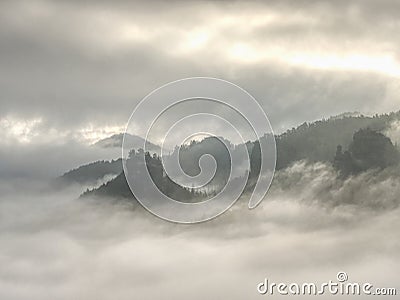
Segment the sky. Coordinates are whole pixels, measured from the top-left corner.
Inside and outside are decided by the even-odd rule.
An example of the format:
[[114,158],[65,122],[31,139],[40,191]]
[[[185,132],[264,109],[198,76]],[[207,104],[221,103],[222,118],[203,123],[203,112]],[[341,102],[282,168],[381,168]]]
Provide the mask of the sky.
[[228,80],[242,87],[257,99],[267,114],[275,132],[280,133],[305,121],[310,121],[346,112],[358,111],[368,115],[399,110],[400,47],[399,28],[400,3],[396,0],[366,1],[164,1],[36,1],[0,1],[0,134],[2,142],[22,144],[71,139],[90,143],[123,130],[133,109],[140,100],[156,88],[171,81],[194,76],[208,76]]
[[[189,226],[168,223],[149,214],[137,204],[79,197],[85,186],[56,189],[51,184],[54,178],[73,168],[97,160],[117,158],[122,154],[120,148],[104,149],[91,145],[98,140],[123,131],[134,108],[149,93],[168,82],[194,76],[208,76],[227,80],[242,87],[255,97],[270,119],[273,130],[278,133],[302,123],[347,112],[370,114],[398,111],[400,102],[400,2],[396,0],[324,1],[303,0],[291,1],[110,1],[100,0],[20,1],[2,0],[0,7],[0,299],[158,299],[167,296],[172,299],[260,299],[255,287],[266,278],[278,282],[297,283],[335,280],[338,271],[347,271],[351,282],[370,282],[377,287],[395,287],[399,292],[399,166],[394,166],[379,172],[372,170],[342,181],[330,164],[297,162],[284,170],[277,171],[267,199],[255,210],[247,210],[247,201],[238,202],[229,212],[210,222]],[[384,134],[400,144],[400,122],[394,122]],[[184,116],[187,111],[196,112],[197,106],[169,111],[163,116],[172,122],[174,116]],[[214,109],[223,116],[229,114],[223,110]]]

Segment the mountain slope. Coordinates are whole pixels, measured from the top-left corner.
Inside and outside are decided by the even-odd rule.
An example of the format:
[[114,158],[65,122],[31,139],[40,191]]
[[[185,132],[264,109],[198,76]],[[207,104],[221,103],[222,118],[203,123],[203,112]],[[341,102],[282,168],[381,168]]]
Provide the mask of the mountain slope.
[[[121,149],[124,136],[123,132],[118,134],[115,134],[107,138],[100,140],[93,145],[99,147],[104,148],[111,148],[116,147]],[[145,141],[143,138],[135,135],[126,134],[125,137],[125,142],[131,148],[137,149],[139,148],[143,148]],[[150,152],[159,153],[160,153],[160,147],[152,142],[146,141],[146,150]]]
[[98,161],[84,165],[72,170],[65,173],[57,179],[57,183],[69,183],[90,184],[95,182],[103,178],[107,175],[119,175],[122,171],[122,159],[116,159],[118,160],[106,161]]
[[[160,158],[155,155],[151,156],[147,153],[145,157],[146,165],[154,183],[157,187],[160,190],[166,195],[178,201],[183,201],[188,202],[197,201],[200,197],[204,196],[203,194],[194,192],[182,187],[171,180],[165,175]],[[91,190],[87,190],[82,196],[84,197],[89,196],[112,197],[134,199],[134,197],[129,187],[123,172],[121,172],[118,176],[97,188]],[[137,154],[128,158],[127,163],[130,170],[135,170],[139,164],[143,164],[141,154]],[[138,178],[140,181],[140,173]]]
[[354,133],[359,130],[368,128],[375,131],[384,132],[389,128],[392,122],[400,119],[400,112],[370,117],[364,116],[336,118],[331,118],[327,120],[317,121],[313,123],[304,123],[296,128],[289,130],[283,134],[276,137],[277,149],[277,169],[281,169],[286,167],[296,161],[304,159],[314,162],[321,161],[331,161],[335,154],[337,146],[340,145],[347,148],[352,141]]
[[[371,117],[365,116],[350,116],[344,115],[339,118],[335,117],[326,120],[322,120],[311,123],[305,123],[284,133],[276,137],[277,151],[277,170],[285,168],[289,166],[293,163],[300,160],[306,160],[310,162],[333,162],[338,144],[345,148],[349,148],[353,140],[353,135],[361,129],[367,129],[377,132],[384,132],[390,127],[393,122],[400,120],[400,112]],[[212,139],[204,139],[203,141],[195,142],[188,146],[184,146],[181,162],[184,170],[193,175],[198,174],[198,158],[204,153],[212,153],[216,158],[223,170],[228,168],[225,151],[214,149],[216,142]],[[93,190],[85,194],[90,194],[111,196],[132,197],[123,174],[122,173],[114,179],[97,189]],[[160,184],[169,190],[169,192],[176,191],[183,197],[191,197],[186,190],[177,185],[173,186],[160,179]],[[253,169],[259,162],[258,156],[251,152],[258,147],[253,147],[254,143],[248,142],[246,146],[252,157],[251,166]],[[157,165],[157,172],[162,173],[162,166],[159,166],[159,158],[155,157],[156,161],[153,162]],[[219,177],[224,178],[224,173]]]

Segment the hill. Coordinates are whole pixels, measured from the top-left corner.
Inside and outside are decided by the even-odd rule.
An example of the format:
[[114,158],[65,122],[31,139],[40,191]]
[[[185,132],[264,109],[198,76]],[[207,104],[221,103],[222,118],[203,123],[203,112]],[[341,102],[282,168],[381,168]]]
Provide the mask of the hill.
[[[392,123],[400,120],[400,112],[369,117],[356,114],[343,114],[339,116],[310,123],[304,123],[297,127],[291,129],[276,137],[277,155],[277,170],[285,168],[297,161],[304,160],[311,162],[333,162],[339,145],[344,149],[352,149],[361,153],[359,149],[370,148],[360,134],[354,135],[361,130],[367,130],[368,135],[378,137],[383,143],[378,142],[378,149],[382,145],[395,147],[390,140],[382,134],[390,127]],[[183,145],[173,151],[181,150],[180,162],[183,170],[190,175],[196,175],[200,171],[198,163],[200,157],[204,154],[208,153],[214,156],[218,166],[216,175],[212,183],[218,185],[223,184],[230,169],[230,163],[227,159],[227,149],[215,138],[206,138],[201,141],[194,141],[188,145]],[[110,196],[132,197],[123,174],[121,164],[119,164],[119,169],[112,170],[119,173],[117,177],[98,188],[87,192],[86,195],[91,194]],[[102,162],[96,167],[97,162],[74,170],[63,175],[63,177],[78,178],[80,183],[88,178],[92,179],[101,176],[110,171],[112,163]],[[188,191],[175,184],[167,178],[159,177],[158,181],[159,185],[170,193],[176,192],[181,198],[193,198]],[[251,158],[251,168],[250,173],[252,177],[257,176],[259,161],[257,142],[247,142],[246,146]],[[159,174],[163,174],[163,169],[159,157],[156,155],[148,160]],[[363,162],[367,169],[374,167],[374,163]],[[235,146],[226,141],[226,145],[234,152]],[[377,150],[375,158],[379,156],[387,156],[386,152],[381,153]]]
[[98,161],[94,162],[84,165],[72,170],[65,173],[61,176],[56,179],[57,183],[62,183],[66,184],[71,183],[88,184],[92,184],[103,178],[107,175],[119,175],[122,171],[122,159],[116,159],[118,160],[104,161]]
[[[104,148],[121,148],[124,136],[124,133],[118,133],[120,134],[115,134],[107,138],[100,140],[93,145],[99,147]],[[141,137],[134,135],[128,134],[128,132],[125,136],[125,142],[130,148],[134,149],[143,148],[143,147],[145,140]],[[156,153],[159,154],[161,149],[160,146],[157,145],[149,141],[146,141],[146,150],[152,153]]]
[[349,146],[353,138],[353,134],[359,130],[368,128],[378,132],[385,132],[393,122],[400,120],[400,112],[387,114],[377,115],[370,117],[366,116],[344,117],[338,118],[334,117],[326,120],[322,120],[311,123],[305,123],[282,134],[276,137],[277,151],[277,169],[285,168],[295,161],[305,159],[311,162],[324,161],[324,162],[331,161],[335,154],[337,145],[342,145],[345,149]]
[[372,130],[368,128],[366,129],[361,129],[355,133],[347,151],[342,152],[342,146],[338,145],[334,161],[334,166],[340,173],[342,177],[345,177],[365,171],[369,169],[381,169],[398,164],[400,157],[399,152],[395,147],[390,139],[381,133]]
[[[145,158],[146,164],[153,181],[156,185],[158,189],[162,191],[166,195],[178,201],[194,202],[201,198],[204,198],[204,194],[195,192],[192,190],[187,189],[180,186],[165,176],[160,158],[155,153],[152,157],[149,153],[145,153]],[[121,172],[118,176],[108,182],[103,184],[99,187],[91,190],[88,189],[82,196],[83,197],[91,196],[112,197],[134,199],[134,197],[129,187],[123,172]],[[130,156],[127,161],[129,168],[134,170],[137,165],[142,163],[142,153],[138,152]]]

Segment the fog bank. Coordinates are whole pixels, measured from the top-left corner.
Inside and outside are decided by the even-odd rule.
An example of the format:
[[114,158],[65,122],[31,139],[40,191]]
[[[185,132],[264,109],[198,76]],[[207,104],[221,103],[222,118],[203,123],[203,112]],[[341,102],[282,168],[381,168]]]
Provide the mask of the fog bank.
[[[135,204],[128,202],[117,202],[110,199],[78,199],[76,191],[43,192],[38,184],[25,185],[13,191],[9,185],[6,193],[2,193],[0,204],[0,299],[160,299],[260,299],[255,286],[266,277],[275,282],[335,281],[337,271],[346,271],[353,282],[369,282],[378,287],[398,287],[400,248],[398,233],[400,222],[398,203],[398,180],[388,172],[377,175],[363,174],[342,183],[335,181],[333,171],[328,165],[299,163],[278,173],[268,196],[256,210],[247,210],[245,201],[236,204],[231,211],[212,221],[196,225],[179,225],[166,222],[154,217]],[[0,184],[1,192],[7,188]]]

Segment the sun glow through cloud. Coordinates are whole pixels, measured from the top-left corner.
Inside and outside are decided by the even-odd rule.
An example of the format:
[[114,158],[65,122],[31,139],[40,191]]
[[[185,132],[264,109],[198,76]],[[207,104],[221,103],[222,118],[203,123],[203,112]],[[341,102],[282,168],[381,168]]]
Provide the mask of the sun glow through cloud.
[[37,127],[44,121],[40,118],[36,118],[28,120],[20,119],[12,117],[6,117],[1,119],[0,120],[0,135],[3,140],[14,139],[21,143],[25,144],[31,142],[34,138],[38,136],[39,133],[36,131]]
[[336,53],[327,51],[323,53],[319,52],[318,53],[295,51],[288,51],[287,49],[276,46],[270,47],[266,47],[261,51],[256,48],[244,43],[236,43],[231,48],[228,53],[232,61],[244,64],[267,64],[273,62],[279,62],[284,65],[310,69],[333,71],[339,71],[372,72],[381,74],[392,77],[400,78],[400,62],[396,60],[395,56],[389,53],[368,54],[358,53]]
[[395,77],[400,77],[400,65],[398,61],[396,61],[392,55],[373,55],[353,54],[345,55],[329,54],[321,55],[301,54],[296,54],[286,60],[291,64],[301,66],[325,70],[341,70],[356,71],[375,72]]
[[93,124],[89,124],[79,129],[75,130],[72,129],[68,130],[57,129],[52,127],[47,127],[44,119],[40,118],[24,119],[11,116],[8,116],[0,119],[0,144],[9,144],[18,143],[28,145],[32,143],[62,143],[64,139],[70,139],[85,143],[86,144],[92,144],[100,140],[111,136],[115,134],[123,133],[126,127],[122,126],[97,126]]
[[111,136],[115,134],[123,133],[126,127],[122,126],[106,126],[102,127],[94,126],[93,124],[89,124],[89,125],[79,130],[78,131],[78,136],[79,136],[86,142],[92,144],[100,140]]

